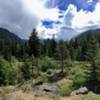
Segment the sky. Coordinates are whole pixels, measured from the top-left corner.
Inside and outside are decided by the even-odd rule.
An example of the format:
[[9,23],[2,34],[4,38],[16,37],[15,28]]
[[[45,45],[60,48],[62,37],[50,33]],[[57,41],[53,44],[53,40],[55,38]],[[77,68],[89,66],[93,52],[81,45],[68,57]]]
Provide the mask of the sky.
[[52,38],[52,37],[54,34],[57,39],[62,39],[67,40],[65,39],[70,39],[85,31],[92,29],[100,28],[100,0],[0,0],[0,27],[5,28],[18,35],[19,36],[24,39],[28,39],[29,36],[33,29],[34,28],[36,28],[38,32],[38,36],[43,39]]

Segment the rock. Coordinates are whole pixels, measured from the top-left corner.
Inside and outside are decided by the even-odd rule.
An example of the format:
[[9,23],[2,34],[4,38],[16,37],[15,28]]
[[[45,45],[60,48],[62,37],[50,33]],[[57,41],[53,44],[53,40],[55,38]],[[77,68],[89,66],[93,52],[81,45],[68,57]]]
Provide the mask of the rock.
[[59,73],[55,73],[51,78],[51,82],[56,82],[61,80],[65,77],[66,73],[64,72],[57,72]]
[[88,93],[88,89],[86,87],[82,87],[77,90],[76,91],[77,96],[79,94],[87,94]]
[[34,86],[38,86],[43,84],[43,81],[39,80],[40,81],[36,81],[34,85]]
[[54,94],[57,90],[57,86],[53,84],[44,84],[42,87],[43,91],[48,92],[54,92]]

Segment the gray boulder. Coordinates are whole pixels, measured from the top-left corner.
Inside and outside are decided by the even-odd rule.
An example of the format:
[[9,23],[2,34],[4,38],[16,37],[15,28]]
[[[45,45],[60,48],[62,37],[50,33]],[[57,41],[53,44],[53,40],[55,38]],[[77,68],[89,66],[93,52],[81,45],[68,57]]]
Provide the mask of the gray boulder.
[[86,87],[82,87],[77,90],[76,91],[77,96],[79,94],[87,94],[88,93],[88,89]]
[[42,90],[46,92],[51,92],[55,93],[57,90],[57,86],[54,84],[45,84],[42,86]]

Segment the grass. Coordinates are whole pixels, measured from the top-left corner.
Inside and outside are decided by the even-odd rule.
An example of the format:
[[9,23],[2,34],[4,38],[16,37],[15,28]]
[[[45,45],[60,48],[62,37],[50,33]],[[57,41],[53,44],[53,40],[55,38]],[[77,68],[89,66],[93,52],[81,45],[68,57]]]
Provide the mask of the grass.
[[91,92],[89,94],[85,95],[82,96],[82,100],[100,100],[100,94],[96,94]]
[[0,94],[6,94],[11,93],[15,91],[15,88],[13,86],[10,86],[6,87],[0,87]]

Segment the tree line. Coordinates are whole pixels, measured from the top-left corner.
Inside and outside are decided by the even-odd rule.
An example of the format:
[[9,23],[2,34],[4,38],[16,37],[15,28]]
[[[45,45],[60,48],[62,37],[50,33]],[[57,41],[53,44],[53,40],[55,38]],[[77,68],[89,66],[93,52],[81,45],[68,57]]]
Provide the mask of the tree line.
[[[38,36],[36,35],[38,34],[35,28],[33,30],[30,37],[29,36],[29,40],[24,43],[19,43],[15,41],[13,41],[9,38],[0,40],[0,55],[5,59],[3,62],[1,59],[0,70],[0,82],[1,84],[5,84],[6,83],[8,78],[10,78],[10,79],[14,77],[12,77],[9,76],[10,73],[9,72],[7,76],[5,73],[5,71],[9,71],[6,69],[7,68],[10,69],[12,65],[12,57],[16,57],[19,61],[24,62],[25,62],[20,69],[23,77],[23,79],[29,79],[31,75],[32,77],[32,71],[34,71],[29,69],[33,69],[28,67],[31,67],[27,64],[30,62],[31,63],[35,62],[33,66],[37,66],[38,73],[39,73],[38,60],[42,57],[49,57],[59,62],[61,71],[63,74],[64,70],[65,63],[66,59],[68,62],[69,60],[74,61],[83,61],[87,62],[91,65],[89,69],[87,69],[87,73],[86,71],[87,77],[85,85],[91,90],[95,91],[95,92],[100,90],[100,62],[99,58],[100,52],[100,44],[99,42],[94,35],[91,35],[84,39],[80,40],[76,39],[76,38],[69,41],[65,41],[61,40],[60,41],[56,41],[54,37],[52,39],[40,40]],[[10,66],[10,68],[7,67],[5,68],[3,68],[2,61],[3,63],[6,62],[7,63],[6,61],[10,62],[10,65],[8,64],[5,66]],[[19,82],[20,82],[21,77],[15,76],[17,77]],[[26,61],[27,58],[31,58],[31,60],[32,61]],[[8,82],[9,84],[12,83],[16,83],[16,81],[12,82]],[[36,58],[33,61],[32,59]],[[13,71],[13,70],[9,70],[11,71]],[[8,76],[10,77],[6,78]],[[11,68],[13,69],[13,67]],[[15,79],[11,79],[13,80]]]

